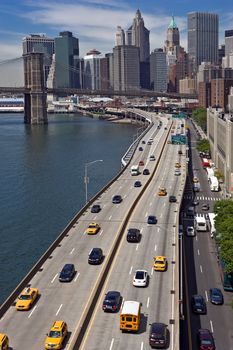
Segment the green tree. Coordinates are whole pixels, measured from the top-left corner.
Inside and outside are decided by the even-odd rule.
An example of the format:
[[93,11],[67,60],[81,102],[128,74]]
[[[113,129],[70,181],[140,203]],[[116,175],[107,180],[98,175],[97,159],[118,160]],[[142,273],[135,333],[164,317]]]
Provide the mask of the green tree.
[[195,121],[203,130],[205,133],[207,130],[207,112],[205,108],[196,108],[192,113],[192,117]]
[[209,140],[205,139],[198,141],[197,144],[197,150],[200,152],[210,152],[210,145]]

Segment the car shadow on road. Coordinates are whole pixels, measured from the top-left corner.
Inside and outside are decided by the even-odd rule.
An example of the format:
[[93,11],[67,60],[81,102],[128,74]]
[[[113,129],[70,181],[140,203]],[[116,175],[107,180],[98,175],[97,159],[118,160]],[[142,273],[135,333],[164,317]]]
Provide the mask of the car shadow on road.
[[143,313],[141,313],[140,327],[139,328],[138,334],[141,334],[146,332],[148,320],[148,315]]

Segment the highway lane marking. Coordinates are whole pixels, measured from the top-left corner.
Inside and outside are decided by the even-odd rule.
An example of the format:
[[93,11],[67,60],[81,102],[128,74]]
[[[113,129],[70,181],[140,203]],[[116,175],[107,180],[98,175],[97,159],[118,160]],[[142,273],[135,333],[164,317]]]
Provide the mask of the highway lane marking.
[[155,252],[157,249],[157,245],[155,245],[154,250]]
[[110,221],[112,217],[112,214],[109,218]]
[[200,252],[198,248],[197,252],[199,256],[200,254]]
[[93,220],[96,220],[97,216],[95,216]]
[[124,300],[124,298],[122,298],[121,309],[123,308]]
[[105,203],[103,206],[103,209],[106,205]]
[[200,269],[201,273],[203,273],[202,266],[203,265],[200,265]]
[[147,300],[147,309],[149,307],[150,299],[150,297],[148,297]]
[[196,241],[198,241],[198,237],[196,235]]
[[73,253],[75,249],[74,247],[70,252],[69,254],[73,254]]
[[51,281],[52,284],[58,275],[58,272]]
[[129,273],[129,275],[131,275],[133,268],[133,266],[131,266]]
[[57,316],[61,309],[63,305],[64,304],[61,304],[58,309],[56,313],[56,317]]
[[80,274],[81,273],[77,273],[77,274],[74,280],[76,282]]
[[131,186],[130,189],[133,189],[133,186]]
[[118,188],[121,189],[123,187],[121,186]]
[[37,307],[37,305],[35,305],[35,306],[30,313],[28,317],[29,319]]
[[206,300],[208,303],[208,295],[207,291],[205,291]]
[[114,338],[112,338],[109,350],[112,350],[114,342]]
[[103,232],[103,229],[102,229],[99,234],[101,236]]
[[210,320],[210,324],[211,332],[214,333],[213,325],[212,320]]
[[141,350],[143,350],[144,344],[145,343],[141,342]]
[[136,252],[138,249],[139,243],[138,245],[137,243],[136,248]]
[[127,195],[125,194],[123,198],[126,198]]
[[151,271],[151,275],[153,275],[154,269],[152,266]]
[[144,228],[142,227],[140,231],[141,231],[141,234],[143,232]]
[[148,212],[146,212],[145,217],[145,219],[148,215]]
[[152,206],[152,202],[148,205]]
[[165,207],[165,205],[167,204],[163,203],[163,207]]

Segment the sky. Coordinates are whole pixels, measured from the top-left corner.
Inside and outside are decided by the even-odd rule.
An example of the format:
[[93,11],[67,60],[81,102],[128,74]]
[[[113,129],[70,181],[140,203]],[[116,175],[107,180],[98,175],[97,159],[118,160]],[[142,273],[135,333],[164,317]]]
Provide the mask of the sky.
[[0,0],[0,62],[6,60],[16,58],[22,56],[22,38],[28,34],[43,33],[52,38],[58,36],[60,31],[68,30],[74,33],[72,34],[79,38],[80,56],[84,56],[88,51],[94,48],[98,50],[104,54],[111,51],[115,44],[115,35],[117,26],[127,29],[131,25],[137,9],[140,9],[145,25],[150,31],[150,45],[151,51],[159,47],[163,47],[166,36],[166,31],[171,19],[171,16],[174,15],[176,23],[180,31],[181,44],[186,50],[187,46],[187,13],[193,11],[217,13],[219,16],[219,44],[224,44],[224,31],[228,29],[233,29],[233,0],[178,0],[125,0],[51,0]]

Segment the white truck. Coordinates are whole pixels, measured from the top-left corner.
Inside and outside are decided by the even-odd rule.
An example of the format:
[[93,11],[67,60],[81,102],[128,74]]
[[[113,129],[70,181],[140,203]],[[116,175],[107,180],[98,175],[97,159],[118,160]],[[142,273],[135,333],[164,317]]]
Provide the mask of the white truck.
[[210,176],[209,181],[210,186],[210,190],[214,192],[218,192],[219,190],[219,184],[218,180],[216,176]]
[[132,176],[136,176],[139,175],[140,171],[139,173],[139,165],[132,165],[131,168],[131,174]]

